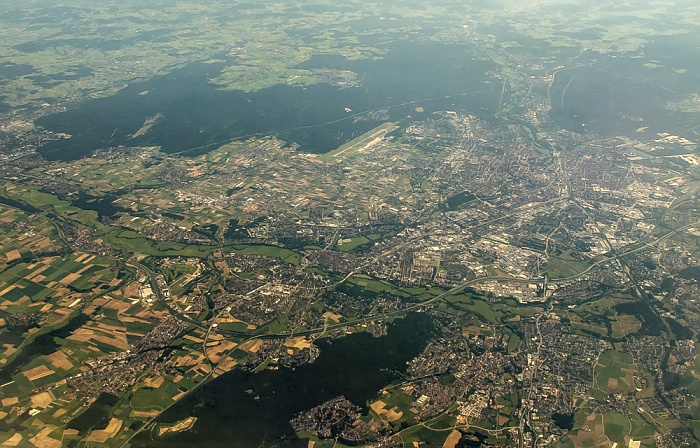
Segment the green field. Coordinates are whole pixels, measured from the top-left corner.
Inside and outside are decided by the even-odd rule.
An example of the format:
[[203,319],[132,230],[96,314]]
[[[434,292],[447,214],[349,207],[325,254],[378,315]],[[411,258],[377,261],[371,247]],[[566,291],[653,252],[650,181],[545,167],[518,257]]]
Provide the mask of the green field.
[[[79,292],[89,292],[102,283],[108,283],[115,277],[115,273],[108,268],[112,264],[111,260],[101,257],[97,257],[86,263],[77,261],[81,254],[64,255],[66,256],[44,258],[31,264],[25,263],[19,263],[0,273],[0,291],[6,290],[1,299],[18,304],[24,298],[28,298],[32,302],[23,302],[25,308],[36,302],[41,302],[52,299],[53,294],[60,288],[65,286]],[[20,309],[13,308],[14,305],[10,303],[7,312],[19,312]]]
[[633,375],[634,369],[632,356],[630,354],[621,352],[614,350],[609,350],[601,354],[595,367],[594,386],[598,391],[608,394],[620,393],[624,395],[631,394],[634,390]]
[[350,277],[346,282],[339,286],[339,289],[349,295],[357,297],[374,297],[380,294],[387,294],[401,298],[410,301],[422,301],[430,299],[444,292],[441,288],[420,287],[410,288],[396,286],[386,281],[376,279],[364,274],[357,274]]
[[586,262],[578,260],[570,256],[568,252],[564,252],[561,256],[549,256],[547,264],[542,268],[543,273],[547,273],[552,280],[568,277],[581,273],[590,267],[590,264]]
[[23,211],[5,206],[0,204],[0,222],[7,223],[21,223],[22,227],[14,227],[10,225],[0,226],[0,270],[6,262],[15,261],[18,256],[25,261],[49,252],[55,252],[61,249],[62,244],[59,239],[57,231],[51,223],[39,215],[31,215]]
[[186,257],[205,258],[216,249],[212,246],[201,246],[182,243],[170,242],[156,242],[146,238],[136,231],[123,229],[107,228],[104,237],[106,241],[129,252],[147,255],[163,257],[174,257],[181,256]]
[[337,244],[337,248],[339,251],[348,252],[353,250],[361,246],[371,243],[369,239],[363,236],[361,237],[353,238],[348,241],[339,241]]
[[604,428],[606,436],[613,442],[616,442],[621,445],[625,444],[625,439],[632,430],[632,426],[628,418],[616,412],[611,412],[603,416]]
[[537,312],[537,307],[518,305],[514,300],[505,300],[493,303],[489,302],[480,298],[477,294],[462,293],[461,294],[449,295],[438,305],[438,309],[453,313],[462,313],[466,312],[476,315],[484,322],[496,325],[506,323],[517,316],[528,317],[534,316]]
[[519,336],[514,333],[512,333],[509,338],[508,347],[508,353],[511,354],[515,352],[518,348],[522,339]]
[[413,442],[422,442],[421,445],[428,447],[442,447],[451,430],[433,430],[421,425],[417,425],[399,433],[399,435],[394,437],[394,440],[404,443],[404,446],[412,446]]
[[179,393],[178,385],[166,380],[157,388],[141,388],[134,391],[132,397],[131,395],[130,403],[133,409],[141,411],[162,410],[173,402],[173,397]]

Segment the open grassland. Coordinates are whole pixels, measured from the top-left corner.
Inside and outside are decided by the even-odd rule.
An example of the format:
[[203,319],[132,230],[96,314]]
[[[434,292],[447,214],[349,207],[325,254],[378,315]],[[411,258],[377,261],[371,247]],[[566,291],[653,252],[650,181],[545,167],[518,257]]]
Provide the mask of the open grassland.
[[568,252],[564,252],[561,256],[549,256],[547,263],[543,268],[543,272],[547,273],[551,279],[563,278],[578,274],[584,271],[590,267],[590,263],[576,259],[570,256]]
[[631,433],[632,427],[630,420],[623,415],[616,412],[611,412],[603,415],[604,429],[605,433],[611,442],[623,445],[626,443],[627,436]]
[[635,389],[634,382],[634,368],[632,356],[630,354],[621,352],[614,350],[608,350],[600,355],[597,363],[595,367],[594,386],[595,389],[606,394],[618,394],[627,395],[632,393]]

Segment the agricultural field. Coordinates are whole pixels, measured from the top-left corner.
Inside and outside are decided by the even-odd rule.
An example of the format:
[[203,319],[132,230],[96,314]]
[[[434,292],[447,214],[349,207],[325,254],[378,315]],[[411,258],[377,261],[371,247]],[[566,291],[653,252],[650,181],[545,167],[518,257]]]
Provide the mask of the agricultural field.
[[632,357],[630,354],[612,350],[602,353],[599,357],[595,368],[594,387],[594,391],[606,394],[620,394],[624,396],[630,395],[635,390],[634,381],[634,367]]
[[374,402],[369,405],[371,411],[370,415],[379,420],[385,426],[390,425],[395,428],[400,428],[403,423],[412,424],[416,422],[417,418],[415,410],[411,410],[415,399],[401,390],[401,388],[393,388],[383,391],[380,395],[380,399]]
[[575,447],[608,448],[611,444],[609,438],[605,435],[604,416],[596,413],[593,413],[585,418],[585,430],[582,429],[575,432],[577,433],[568,435],[568,437],[573,443]]
[[697,444],[700,431],[700,368],[697,345],[700,316],[698,133],[700,7],[689,0],[636,2],[418,2],[163,2],[66,0],[60,3],[0,1],[0,343],[0,445],[21,447],[285,446],[298,443],[313,448],[386,445],[455,448],[474,445],[585,448],[672,448]]
[[[102,420],[96,417],[97,424],[83,427],[81,414],[98,412],[100,399],[94,403],[76,400],[76,387],[68,387],[67,382],[73,382],[111,356],[121,356],[156,327],[168,315],[147,305],[138,298],[139,283],[132,283],[121,287],[117,283],[109,293],[83,299],[78,308],[65,310],[67,322],[48,322],[30,331],[30,336],[14,356],[4,356],[5,365],[0,372],[7,382],[1,386],[2,411],[9,421],[20,421],[17,412],[22,409],[30,409],[30,417],[21,423],[22,431],[7,433],[8,440],[28,440],[36,445],[41,440],[41,446],[60,446],[60,440],[85,437],[93,443],[105,443],[119,434],[126,418],[146,418],[153,404],[145,408],[139,405],[145,397],[148,402],[155,403],[148,394],[160,390],[167,396],[168,404],[177,396],[179,387],[186,388],[195,384],[183,377],[167,379],[152,374],[137,381],[133,404],[127,409],[117,409],[112,419]],[[81,262],[73,258],[60,265],[64,272]],[[89,267],[102,260],[90,256],[81,260]],[[194,367],[199,361],[196,357],[190,361]],[[173,387],[160,389],[161,384]],[[185,357],[180,361],[187,366]],[[100,281],[92,276],[89,280]],[[91,411],[85,411],[89,404]]]
[[20,260],[30,260],[43,254],[58,252],[66,248],[58,237],[58,233],[51,223],[35,215],[0,204],[0,270],[10,263]]
[[0,317],[5,324],[0,331],[0,339],[4,347],[0,365],[8,365],[14,357],[21,356],[23,346],[30,345],[36,336],[46,333],[46,329],[58,328],[75,317],[91,300],[101,293],[117,289],[122,281],[119,276],[113,260],[84,253],[73,253],[68,255],[44,257],[29,263],[23,262],[14,264],[0,273]]

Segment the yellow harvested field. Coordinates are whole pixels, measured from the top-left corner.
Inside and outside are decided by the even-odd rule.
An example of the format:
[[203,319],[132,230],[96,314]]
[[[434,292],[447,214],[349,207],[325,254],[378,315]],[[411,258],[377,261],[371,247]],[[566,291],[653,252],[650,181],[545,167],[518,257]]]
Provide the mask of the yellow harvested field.
[[72,335],[70,335],[67,339],[76,341],[81,342],[86,342],[94,337],[94,331],[89,329],[82,328],[78,328],[78,329],[74,331]]
[[183,336],[183,339],[186,339],[196,343],[200,343],[200,344],[204,342],[204,340],[200,338],[196,337],[192,335],[187,334]]
[[381,400],[378,400],[370,405],[370,407],[374,412],[378,414],[386,407],[386,403]]
[[262,340],[258,339],[254,339],[241,344],[240,349],[249,353],[255,353],[259,351],[262,347]]
[[130,346],[126,338],[126,333],[115,333],[111,336],[107,335],[94,336],[94,340],[106,344],[111,345],[119,349],[124,350],[129,350]]
[[91,329],[84,328],[80,328],[75,330],[72,335],[67,338],[81,342],[85,342],[92,340],[106,344],[117,348],[123,350],[129,349],[129,345],[127,341],[125,333],[113,332],[108,335],[101,332],[98,332]]
[[51,304],[47,303],[41,309],[42,312],[46,312],[50,311],[53,307]]
[[50,392],[45,392],[32,396],[30,399],[32,406],[40,408],[45,408],[49,406],[53,401],[54,397],[52,396]]
[[370,408],[379,415],[386,417],[389,422],[394,422],[400,420],[403,414],[396,406],[391,409],[386,409],[386,403],[380,400],[375,402],[370,405]]
[[[52,416],[52,418],[57,419],[64,415],[68,412],[68,410],[64,408],[60,408],[62,409],[58,409]],[[75,431],[77,431],[76,429]]]
[[384,410],[384,416],[385,414],[389,422],[393,422],[397,421],[401,419],[403,415],[403,411],[399,411],[397,407],[388,410]]
[[45,448],[61,448],[62,444],[61,441],[54,439],[49,437],[49,434],[57,428],[55,426],[47,425],[35,436],[29,440],[33,444],[38,447]]
[[455,448],[457,444],[461,438],[461,434],[458,430],[453,430],[449,435],[445,441],[443,445],[443,448]]
[[139,317],[147,319],[158,318],[164,317],[167,315],[167,311],[158,311],[151,309],[146,309],[136,314],[136,317]]
[[335,314],[331,312],[325,312],[322,316],[324,319],[328,319],[333,321],[337,323],[339,323],[342,318],[342,316],[338,314]]
[[15,346],[13,346],[10,344],[3,344],[4,349],[5,349],[2,353],[3,356],[6,361],[6,358],[12,354],[17,350]]
[[236,343],[228,340],[223,340],[215,347],[207,348],[207,355],[210,361],[216,364],[220,362],[224,358],[226,353],[236,347],[237,345]]
[[151,388],[159,388],[163,383],[165,379],[162,375],[154,378],[148,378],[144,383],[145,386]]
[[59,350],[59,351],[53,353],[48,356],[47,357],[51,363],[54,367],[59,369],[66,370],[73,368],[73,364],[64,352]]
[[150,324],[152,323],[146,320],[133,317],[129,316],[120,316],[120,321],[124,323],[137,323]]
[[204,375],[208,375],[211,371],[211,366],[208,364],[200,365],[198,364],[197,366],[190,370],[191,371],[200,372],[200,374]]
[[76,273],[71,273],[59,281],[60,283],[64,285],[68,285],[72,283],[80,278],[80,275]]
[[59,315],[65,316],[71,314],[73,310],[70,308],[55,308],[57,309],[53,309],[53,312]]
[[213,376],[216,377],[233,369],[237,364],[236,360],[231,359],[227,359],[218,365],[214,372]]
[[22,373],[28,380],[32,382],[50,375],[56,372],[43,365],[41,365]]
[[8,397],[8,398],[1,399],[0,404],[1,402],[3,407],[8,407],[17,404],[19,401],[18,397]]
[[123,297],[128,298],[134,297],[138,297],[138,293],[141,286],[142,286],[141,283],[135,282],[133,282],[124,288]]
[[14,435],[7,440],[3,442],[2,441],[2,446],[11,447],[17,446],[22,440],[23,438],[21,434],[17,433],[14,434]]
[[121,428],[123,424],[122,420],[112,418],[107,426],[104,430],[96,430],[91,432],[87,439],[88,442],[104,443],[111,438],[113,438],[118,433]]
[[132,416],[138,418],[151,418],[157,416],[160,412],[156,410],[151,410],[153,411],[134,411],[132,412]]
[[26,280],[33,282],[39,282],[45,279],[45,277],[39,272],[43,270],[44,269],[40,269],[40,270],[34,272],[26,276],[25,277]]
[[192,366],[196,365],[200,362],[203,357],[203,355],[199,355],[201,356],[197,359],[196,359],[190,356],[178,356],[173,362],[172,360],[172,365],[176,367],[187,366]]
[[129,303],[114,299],[110,297],[106,296],[104,297],[93,301],[94,304],[108,308],[117,310],[121,312],[128,310],[132,305]]
[[19,252],[19,250],[15,249],[6,253],[6,257],[8,262],[16,260],[20,258],[21,258],[21,256]]
[[311,347],[311,342],[307,338],[303,336],[291,338],[286,341],[284,345],[291,348],[295,348],[301,350],[307,349]]

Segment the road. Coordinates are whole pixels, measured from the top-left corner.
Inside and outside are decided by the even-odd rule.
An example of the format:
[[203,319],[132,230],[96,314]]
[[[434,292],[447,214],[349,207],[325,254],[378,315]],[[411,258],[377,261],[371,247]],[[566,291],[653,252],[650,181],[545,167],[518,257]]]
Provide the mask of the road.
[[633,247],[641,243],[638,242],[629,245],[616,250],[615,256],[593,263],[590,267],[578,274],[572,276],[555,279],[550,279],[550,283],[555,283],[569,281],[578,279],[586,275],[596,269],[608,263],[641,251],[647,248],[652,247],[665,240],[689,228],[696,226],[700,226],[700,221],[691,223],[669,232],[653,241],[645,243],[640,246],[623,253],[618,253],[628,247]]
[[524,436],[525,432],[524,427],[526,422],[530,426],[530,415],[531,411],[528,407],[531,399],[536,390],[535,385],[536,376],[538,371],[541,354],[542,342],[542,336],[540,328],[540,321],[542,317],[546,315],[552,310],[553,306],[549,303],[549,309],[537,315],[535,322],[536,328],[538,334],[537,339],[537,349],[534,357],[533,358],[530,374],[530,387],[528,391],[527,398],[523,397],[522,402],[521,415],[518,427],[519,427],[519,447],[524,448]]
[[[372,321],[383,321],[422,308],[430,306],[450,295],[455,294],[473,285],[489,281],[503,281],[523,283],[528,283],[532,280],[505,277],[483,277],[465,282],[428,300],[414,304],[408,307],[393,311],[320,327],[299,332],[290,331],[274,333],[258,334],[254,336],[263,339],[275,339],[293,336],[308,336]],[[160,303],[169,313],[185,322],[205,331],[209,330],[210,326],[190,317],[180,310],[173,308],[163,295],[154,272],[146,266],[138,262],[122,260],[112,256],[115,260],[124,262],[128,266],[141,270],[147,274],[151,287]],[[700,226],[700,222],[694,222],[667,233],[655,240],[613,257],[596,262],[583,272],[572,276],[550,280],[551,284],[580,279],[594,270],[620,257],[625,257],[655,245],[690,227]],[[364,268],[401,249],[414,242],[427,237],[427,235],[419,235],[377,255],[352,271],[339,281],[325,287],[332,288],[345,282]],[[481,226],[516,215],[526,210],[563,200],[563,198],[556,198],[551,200],[529,206],[521,206],[516,212],[496,218],[479,224]],[[71,247],[59,222],[55,218],[46,217],[55,227],[61,240],[69,247]],[[250,337],[249,333],[236,332],[219,329],[222,334],[235,337]]]

